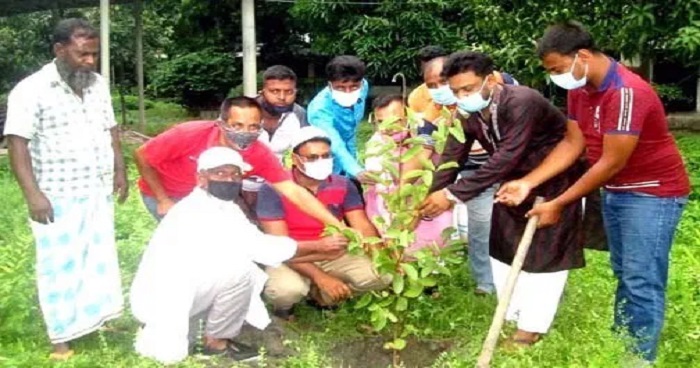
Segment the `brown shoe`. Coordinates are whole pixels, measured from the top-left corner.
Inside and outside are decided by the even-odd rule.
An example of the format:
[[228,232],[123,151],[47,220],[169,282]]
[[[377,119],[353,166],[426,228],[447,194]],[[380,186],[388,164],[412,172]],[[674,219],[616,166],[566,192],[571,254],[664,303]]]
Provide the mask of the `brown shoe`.
[[504,341],[501,347],[505,350],[512,352],[531,347],[535,344],[541,340],[541,334],[537,333],[533,333],[521,330],[517,330],[514,334]]

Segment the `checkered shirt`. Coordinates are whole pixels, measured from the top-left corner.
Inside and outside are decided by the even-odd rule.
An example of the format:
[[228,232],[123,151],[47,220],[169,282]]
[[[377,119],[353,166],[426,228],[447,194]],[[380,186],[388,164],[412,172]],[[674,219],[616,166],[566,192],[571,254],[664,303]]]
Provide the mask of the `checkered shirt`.
[[19,136],[28,139],[33,171],[41,191],[50,196],[63,197],[81,197],[112,190],[114,167],[114,157],[110,129],[116,125],[109,89],[104,79],[98,74],[96,83],[84,90],[82,101],[59,76],[56,66],[54,62],[45,65],[42,69],[23,80],[12,90],[8,98],[8,110],[4,134]]

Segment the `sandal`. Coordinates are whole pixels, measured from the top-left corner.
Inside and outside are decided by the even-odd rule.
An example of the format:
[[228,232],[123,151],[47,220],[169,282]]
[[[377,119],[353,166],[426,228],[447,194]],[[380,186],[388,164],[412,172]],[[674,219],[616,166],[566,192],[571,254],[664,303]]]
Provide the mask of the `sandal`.
[[53,352],[49,355],[49,359],[55,361],[65,361],[72,357],[74,355],[74,351],[73,350],[69,350],[64,352],[59,353],[57,352]]

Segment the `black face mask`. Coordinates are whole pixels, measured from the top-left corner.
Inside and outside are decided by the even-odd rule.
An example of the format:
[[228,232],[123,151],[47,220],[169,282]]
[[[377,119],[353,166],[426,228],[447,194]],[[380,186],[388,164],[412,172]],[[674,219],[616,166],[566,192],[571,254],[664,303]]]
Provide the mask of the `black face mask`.
[[207,191],[213,196],[221,200],[228,201],[232,201],[240,195],[242,184],[241,182],[223,181],[219,181],[209,180],[208,185]]
[[263,99],[262,104],[263,109],[273,116],[280,116],[285,113],[289,113],[289,112],[293,111],[294,105],[295,104],[291,104],[286,106],[280,106],[274,105],[269,103]]

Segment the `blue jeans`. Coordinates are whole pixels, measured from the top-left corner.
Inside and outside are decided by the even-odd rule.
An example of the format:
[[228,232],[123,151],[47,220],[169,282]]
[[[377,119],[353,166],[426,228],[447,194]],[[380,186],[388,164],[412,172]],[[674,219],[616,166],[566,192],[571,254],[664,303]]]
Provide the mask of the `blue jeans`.
[[[146,208],[151,215],[159,222],[161,221],[164,216],[159,215],[157,211],[157,206],[158,204],[156,199],[143,193],[141,193],[142,200]],[[174,202],[178,202],[181,198],[172,198]]]
[[663,327],[665,311],[665,294],[667,283],[669,263],[669,255],[675,232],[688,197],[659,197],[633,192],[616,192],[604,191],[602,200],[604,224],[609,243],[612,270],[618,282],[615,299],[615,312],[614,323],[616,328],[620,328],[629,333],[635,340],[635,353],[639,353],[645,360],[652,361],[656,359],[659,337]]
[[[459,235],[463,238],[466,236],[468,243],[468,253],[470,269],[479,289],[489,292],[495,292],[491,267],[489,251],[489,244],[491,225],[491,218],[495,192],[497,186],[493,186],[480,194],[466,203],[468,216],[467,229],[462,226],[458,226]],[[460,173],[461,178],[466,178],[472,176],[476,170],[467,170]]]

